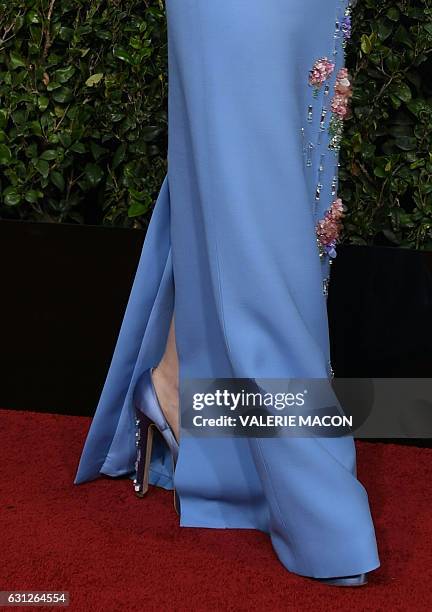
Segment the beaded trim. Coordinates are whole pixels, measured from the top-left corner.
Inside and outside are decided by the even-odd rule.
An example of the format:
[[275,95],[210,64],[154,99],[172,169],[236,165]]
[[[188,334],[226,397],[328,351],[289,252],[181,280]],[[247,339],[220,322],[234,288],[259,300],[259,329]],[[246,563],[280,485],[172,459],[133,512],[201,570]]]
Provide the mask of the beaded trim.
[[[333,48],[314,61],[307,77],[307,82],[311,90],[311,97],[306,109],[305,122],[301,129],[304,161],[306,167],[312,172],[317,172],[312,194],[312,209],[316,226],[316,239],[319,256],[322,262],[330,263],[336,255],[336,246],[342,230],[342,218],[346,209],[337,194],[340,146],[344,129],[344,122],[350,115],[350,102],[352,95],[352,85],[348,71],[345,67],[345,48],[351,36],[351,11],[354,0],[339,0],[336,10],[333,40]],[[323,279],[323,293],[327,298],[329,286],[330,275]],[[323,215],[317,212],[323,210],[321,202],[323,198],[330,201]]]

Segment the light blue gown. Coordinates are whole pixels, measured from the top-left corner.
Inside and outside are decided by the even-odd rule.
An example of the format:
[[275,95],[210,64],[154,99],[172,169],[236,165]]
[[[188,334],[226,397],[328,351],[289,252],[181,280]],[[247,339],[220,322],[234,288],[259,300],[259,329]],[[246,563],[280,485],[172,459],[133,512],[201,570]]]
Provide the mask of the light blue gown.
[[[329,273],[329,256],[319,257],[315,227],[335,198],[337,175],[337,148],[331,148],[331,99],[338,69],[343,66],[346,0],[167,0],[169,43],[169,130],[168,171],[153,213],[112,361],[79,465],[76,484],[107,474],[113,476],[134,474],[135,430],[131,397],[134,384],[143,371],[157,364],[162,356],[171,319],[174,311],[181,378],[241,377],[274,378],[331,376],[326,299],[322,286]],[[174,483],[181,500],[181,526],[217,528],[255,528],[269,533],[277,555],[288,570],[307,576],[326,577],[363,573],[380,566],[366,491],[356,477],[355,447],[352,438],[187,438],[182,439]],[[162,444],[152,456],[151,483],[168,489],[173,486],[171,460]],[[315,61],[326,56],[336,67],[320,88],[313,87],[308,80]],[[146,499],[141,507],[145,521]]]

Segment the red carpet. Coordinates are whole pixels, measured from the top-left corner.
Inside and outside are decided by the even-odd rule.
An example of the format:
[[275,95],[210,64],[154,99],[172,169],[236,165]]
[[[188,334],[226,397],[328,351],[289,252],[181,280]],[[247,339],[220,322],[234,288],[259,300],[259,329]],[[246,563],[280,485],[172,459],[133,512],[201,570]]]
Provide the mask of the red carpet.
[[130,481],[105,478],[80,486],[72,484],[83,441],[89,425],[89,419],[85,418],[7,411],[0,411],[1,456],[0,493],[1,513],[0,590],[66,590],[70,592],[72,610],[92,611],[177,610],[371,610],[431,610],[432,596],[430,589],[432,546],[432,450],[363,442],[358,444],[359,477],[368,490],[377,531],[382,567],[371,576],[369,585],[360,589],[338,589],[320,585],[288,573],[276,558],[266,535],[252,531],[179,528],[169,492],[152,489],[145,500],[133,497]]

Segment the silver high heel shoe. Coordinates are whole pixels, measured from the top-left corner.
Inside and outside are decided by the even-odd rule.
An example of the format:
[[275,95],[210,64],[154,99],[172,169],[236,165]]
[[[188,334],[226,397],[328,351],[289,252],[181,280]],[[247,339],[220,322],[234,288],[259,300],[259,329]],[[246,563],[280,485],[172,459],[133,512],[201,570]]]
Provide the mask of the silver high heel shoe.
[[[136,439],[136,446],[137,450],[135,466],[136,474],[134,481],[134,489],[137,496],[141,498],[147,493],[149,486],[149,471],[154,435],[159,433],[166,443],[172,456],[174,472],[179,450],[179,445],[167,421],[159,403],[152,379],[152,371],[149,369],[144,372],[138,380],[133,393],[133,404],[135,409]],[[174,506],[177,512],[180,512],[178,496],[174,488]]]

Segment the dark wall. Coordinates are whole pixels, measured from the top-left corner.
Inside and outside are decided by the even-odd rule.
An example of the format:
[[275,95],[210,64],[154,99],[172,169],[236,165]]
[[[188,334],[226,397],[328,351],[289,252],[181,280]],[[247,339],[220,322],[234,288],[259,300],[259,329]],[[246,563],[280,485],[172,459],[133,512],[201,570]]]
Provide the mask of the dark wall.
[[2,324],[0,366],[0,407],[85,415],[94,412],[115,344],[144,239],[144,231],[73,225],[1,221],[0,229],[1,286],[2,290],[1,311]]
[[[0,407],[83,415],[94,413],[110,362],[143,244],[144,231],[73,225],[0,221],[1,295]],[[381,247],[340,246],[333,268],[328,305],[332,346],[332,361],[336,376],[356,377],[432,376],[432,253]]]
[[432,377],[432,252],[383,247],[340,246],[333,268],[328,305],[330,323],[333,364],[336,375],[342,377]]

